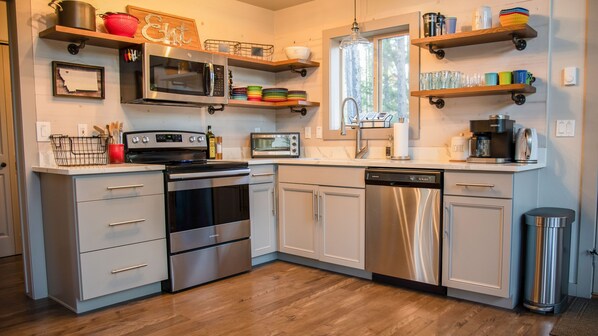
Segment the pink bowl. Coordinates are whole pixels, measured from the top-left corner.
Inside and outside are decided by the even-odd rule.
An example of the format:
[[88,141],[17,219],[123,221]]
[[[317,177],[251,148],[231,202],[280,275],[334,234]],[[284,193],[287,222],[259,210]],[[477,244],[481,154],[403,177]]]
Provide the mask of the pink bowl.
[[126,13],[120,13],[108,12],[104,14],[100,14],[100,16],[104,21],[104,25],[107,31],[111,34],[122,36],[133,37],[135,35],[139,21],[136,17]]

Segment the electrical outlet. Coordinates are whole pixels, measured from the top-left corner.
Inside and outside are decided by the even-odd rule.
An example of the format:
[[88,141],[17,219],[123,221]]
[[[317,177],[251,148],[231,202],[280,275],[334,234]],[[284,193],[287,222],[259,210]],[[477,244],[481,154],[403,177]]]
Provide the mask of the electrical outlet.
[[50,141],[49,137],[51,133],[51,123],[49,122],[39,121],[37,122],[36,123],[36,131],[37,141],[40,142],[48,142]]
[[88,125],[86,124],[78,124],[77,127],[77,135],[81,137],[86,136],[88,136]]
[[321,139],[322,139],[322,128],[321,126],[317,126],[316,129],[316,138]]
[[556,137],[574,137],[575,133],[575,120],[557,120],[556,123]]

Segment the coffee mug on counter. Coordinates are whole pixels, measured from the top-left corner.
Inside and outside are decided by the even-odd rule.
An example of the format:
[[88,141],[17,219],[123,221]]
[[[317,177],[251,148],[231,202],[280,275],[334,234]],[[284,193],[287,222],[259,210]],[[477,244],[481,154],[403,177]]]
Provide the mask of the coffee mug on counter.
[[527,74],[528,74],[527,70],[514,70],[513,73],[513,83],[516,84],[526,84],[527,82]]
[[512,72],[510,71],[504,71],[499,73],[499,85],[508,85],[512,84]]
[[487,86],[498,85],[498,73],[485,73],[484,78],[485,76],[485,85]]

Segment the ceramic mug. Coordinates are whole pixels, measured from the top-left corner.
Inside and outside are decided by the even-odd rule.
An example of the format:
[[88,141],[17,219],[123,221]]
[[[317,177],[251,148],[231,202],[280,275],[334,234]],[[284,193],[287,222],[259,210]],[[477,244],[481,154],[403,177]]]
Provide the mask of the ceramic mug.
[[488,86],[497,85],[498,83],[498,73],[485,73],[484,77],[485,79],[485,85]]
[[508,85],[512,84],[512,72],[510,71],[504,71],[499,73],[499,84],[502,85]]
[[536,81],[536,79],[533,75],[532,73],[528,72],[527,73],[526,81],[525,83],[529,85],[530,85]]
[[527,80],[527,74],[528,74],[527,70],[516,70],[514,71],[513,72],[513,83],[516,84],[526,84]]
[[456,31],[456,26],[457,18],[455,17],[447,17],[445,20],[445,34],[454,34]]

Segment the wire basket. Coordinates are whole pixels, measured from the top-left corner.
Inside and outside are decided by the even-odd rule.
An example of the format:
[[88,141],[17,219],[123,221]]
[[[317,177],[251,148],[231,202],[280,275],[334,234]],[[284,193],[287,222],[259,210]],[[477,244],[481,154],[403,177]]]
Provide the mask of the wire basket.
[[271,60],[274,50],[274,46],[265,44],[240,42],[236,41],[220,40],[208,39],[204,41],[204,49],[208,51],[212,51],[253,58],[264,60]]
[[56,163],[59,166],[76,166],[99,165],[104,165],[108,164],[107,147],[109,136],[89,137],[72,137],[64,135],[50,135],[50,138]]
[[208,39],[204,41],[204,50],[211,51],[232,54],[237,54],[237,51],[240,45],[240,42],[233,41],[221,40]]

